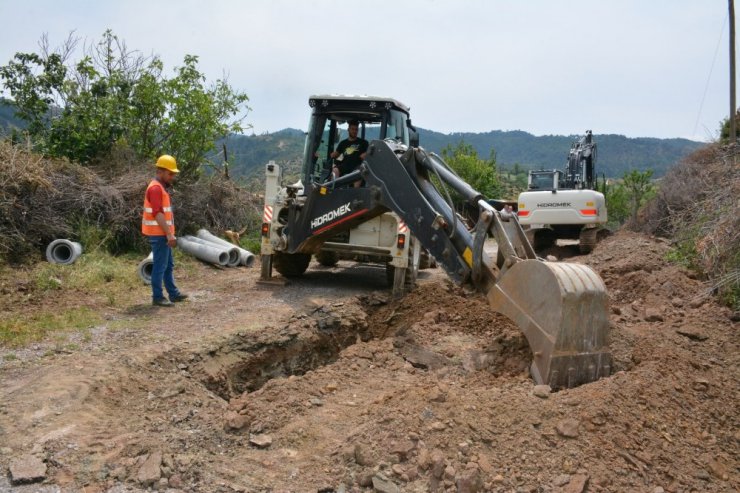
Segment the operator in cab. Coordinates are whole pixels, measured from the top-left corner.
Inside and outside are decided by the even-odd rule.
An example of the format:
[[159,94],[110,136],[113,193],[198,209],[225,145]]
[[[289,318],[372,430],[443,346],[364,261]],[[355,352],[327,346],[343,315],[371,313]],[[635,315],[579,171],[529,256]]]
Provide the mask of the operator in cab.
[[[332,171],[335,178],[345,175],[359,168],[366,156],[369,144],[366,140],[358,137],[359,123],[357,120],[353,120],[348,123],[348,138],[340,142],[335,151],[331,153],[330,157],[334,159],[334,165]],[[354,182],[354,187],[361,187],[361,181]]]

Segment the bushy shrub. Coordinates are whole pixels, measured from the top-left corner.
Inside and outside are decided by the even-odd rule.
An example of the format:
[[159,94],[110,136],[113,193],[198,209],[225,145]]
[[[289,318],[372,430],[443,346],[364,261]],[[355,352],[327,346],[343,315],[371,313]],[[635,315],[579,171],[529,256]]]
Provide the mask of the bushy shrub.
[[[141,211],[144,191],[154,172],[152,163],[126,160],[126,152],[101,159],[96,165],[86,167],[60,159],[45,158],[7,141],[0,141],[0,258],[15,263],[38,257],[50,241],[59,238],[69,238],[82,243],[86,251],[100,249],[114,253],[132,250],[146,251],[147,246],[140,232]],[[211,177],[201,176],[198,180],[174,185],[173,196],[178,234],[192,233],[203,227],[221,235],[225,229],[258,231],[260,205],[254,194],[250,194],[233,182],[216,175]]]
[[639,219],[639,226],[643,231],[672,239],[674,247],[673,258],[706,273],[711,282],[712,289],[717,291],[729,303],[740,309],[740,232],[740,164],[740,147],[733,145],[727,146],[712,144],[691,154],[666,174],[655,197],[646,206]]

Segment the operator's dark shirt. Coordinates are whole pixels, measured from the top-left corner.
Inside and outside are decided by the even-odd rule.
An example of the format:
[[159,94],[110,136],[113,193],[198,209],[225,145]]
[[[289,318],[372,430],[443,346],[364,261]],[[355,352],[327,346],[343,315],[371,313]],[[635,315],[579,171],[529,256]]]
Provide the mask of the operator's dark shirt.
[[341,155],[335,159],[335,163],[340,172],[340,177],[357,169],[362,162],[361,154],[367,152],[369,145],[367,141],[358,137],[353,141],[346,139],[340,142],[335,150]]

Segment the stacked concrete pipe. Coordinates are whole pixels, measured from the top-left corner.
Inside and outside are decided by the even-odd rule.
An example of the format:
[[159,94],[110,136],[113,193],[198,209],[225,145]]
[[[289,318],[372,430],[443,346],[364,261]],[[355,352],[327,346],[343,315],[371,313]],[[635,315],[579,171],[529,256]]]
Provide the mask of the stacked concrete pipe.
[[228,254],[227,267],[233,267],[238,266],[240,261],[239,252],[237,248],[233,245],[225,246],[204,240],[204,239],[192,236],[185,236],[185,239],[192,242],[197,243],[213,248],[224,251]]
[[69,265],[75,262],[82,253],[83,249],[80,243],[71,241],[66,239],[58,239],[53,241],[47,246],[46,253],[47,261],[54,264]]
[[145,284],[151,284],[151,277],[153,266],[153,253],[150,253],[146,258],[139,263],[137,270],[139,276]]
[[236,248],[239,253],[239,263],[244,266],[251,267],[255,260],[255,255],[248,251],[212,234],[208,231],[204,229],[200,229],[197,233],[198,238],[227,247]]
[[177,245],[182,251],[195,257],[202,261],[226,267],[229,262],[229,252],[225,249],[219,248],[215,245],[203,243],[194,240],[200,240],[191,236],[177,238]]

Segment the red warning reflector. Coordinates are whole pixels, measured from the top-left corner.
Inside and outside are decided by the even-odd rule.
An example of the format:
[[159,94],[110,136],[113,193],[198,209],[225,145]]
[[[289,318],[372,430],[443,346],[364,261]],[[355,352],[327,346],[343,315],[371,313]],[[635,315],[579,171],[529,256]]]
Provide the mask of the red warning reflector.
[[397,238],[397,248],[399,249],[403,249],[405,245],[406,240],[406,236],[403,234],[399,234]]

